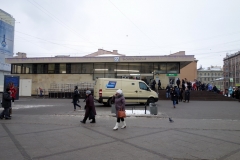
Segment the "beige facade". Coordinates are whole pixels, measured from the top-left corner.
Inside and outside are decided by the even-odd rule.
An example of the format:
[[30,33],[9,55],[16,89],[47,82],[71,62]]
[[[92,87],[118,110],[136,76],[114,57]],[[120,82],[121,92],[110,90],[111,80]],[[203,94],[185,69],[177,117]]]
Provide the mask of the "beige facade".
[[186,66],[182,68],[181,67],[180,74],[180,80],[185,79],[185,78],[189,81],[194,81],[194,79],[197,79],[197,60],[195,60]]
[[[17,57],[11,58],[7,58],[5,62],[12,64],[12,74],[20,76],[20,79],[32,79],[32,95],[36,94],[36,90],[40,87],[45,89],[46,91],[51,89],[51,85],[58,84],[62,85],[71,84],[75,84],[85,82],[93,84],[96,78],[123,78],[144,79],[148,81],[153,78],[157,80],[160,79],[163,87],[165,88],[169,83],[169,79],[184,78],[191,80],[196,79],[196,65],[197,61],[195,60],[194,55],[185,55],[184,51],[179,52],[171,55],[157,56],[126,56],[119,54],[114,49],[114,56],[100,57],[92,57],[94,56],[98,56],[104,51],[99,48],[98,53],[93,53],[91,57],[86,56],[82,57],[59,56],[53,57],[41,57],[27,58],[25,53],[19,53]],[[81,65],[81,70],[79,73],[76,69],[78,64]],[[41,74],[38,73],[40,65],[41,68]],[[108,51],[105,53],[109,54],[112,53]],[[55,66],[56,67],[50,70],[50,68]],[[92,68],[89,69],[90,63]],[[47,68],[43,67],[47,64]],[[124,65],[128,65],[127,69]],[[68,67],[70,64],[70,70]]]

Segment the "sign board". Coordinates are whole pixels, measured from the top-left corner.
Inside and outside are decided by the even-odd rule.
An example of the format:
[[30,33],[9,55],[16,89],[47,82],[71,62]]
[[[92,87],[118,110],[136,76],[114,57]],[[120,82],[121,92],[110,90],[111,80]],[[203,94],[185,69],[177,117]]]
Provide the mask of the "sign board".
[[16,92],[16,96],[15,100],[18,100],[19,98],[19,76],[14,76],[4,75],[4,92],[5,92],[7,87],[11,88],[9,89],[14,88]]
[[165,74],[168,76],[178,76],[178,74],[174,74],[176,73],[172,74]]
[[233,78],[228,79],[231,81],[229,82],[233,82]]

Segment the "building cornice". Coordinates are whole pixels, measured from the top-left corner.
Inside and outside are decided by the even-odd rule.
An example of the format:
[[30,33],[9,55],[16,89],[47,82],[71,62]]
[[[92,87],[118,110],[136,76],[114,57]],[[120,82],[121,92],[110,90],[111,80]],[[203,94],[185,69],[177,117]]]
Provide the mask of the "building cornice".
[[15,57],[11,58],[7,58],[5,59],[6,63],[15,64],[22,63],[20,64],[27,63],[87,63],[106,62],[111,62],[115,63],[119,62],[123,63],[124,62],[191,62],[195,61],[194,55],[186,55],[182,56],[176,55],[177,56],[170,55],[172,56],[120,56],[100,57],[41,57],[21,58],[17,58]]

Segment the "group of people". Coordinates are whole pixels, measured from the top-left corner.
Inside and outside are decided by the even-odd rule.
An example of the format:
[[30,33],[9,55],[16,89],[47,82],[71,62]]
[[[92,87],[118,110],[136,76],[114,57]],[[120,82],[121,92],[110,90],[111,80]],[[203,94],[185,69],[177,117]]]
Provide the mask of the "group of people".
[[[170,87],[170,86],[169,84],[166,88],[166,98],[171,98],[171,99],[173,103],[173,107],[176,108],[176,104],[179,104],[177,103],[182,101],[184,102],[189,102],[190,98],[190,92],[188,88],[185,89],[181,88],[177,87],[179,86]],[[184,96],[183,98],[183,94],[184,92]],[[184,98],[184,101],[183,100]]]
[[4,109],[1,113],[0,115],[0,119],[6,118],[4,119],[9,120],[11,119],[12,109],[12,105],[13,105],[16,98],[16,94],[17,92],[16,88],[15,88],[13,83],[10,83],[8,87],[6,87],[5,91],[2,96],[2,100],[1,104]]
[[[126,128],[126,123],[123,117],[119,117],[118,112],[119,110],[125,111],[125,99],[122,90],[118,89],[115,94],[112,98],[112,103],[114,103],[115,104],[116,114],[117,121],[115,126],[114,126],[113,130],[118,130],[118,129],[120,122],[120,120],[123,124],[121,128],[123,129]],[[88,90],[84,93],[86,93],[86,97],[85,102],[86,102],[85,109],[85,114],[83,120],[79,121],[84,124],[85,124],[87,120],[88,119],[92,121],[89,123],[96,123],[96,121],[95,116],[97,115],[94,103],[94,99],[92,94],[90,90]],[[79,100],[79,96],[75,96],[77,95],[77,86],[76,86],[74,91],[73,102],[74,106],[74,110],[76,110],[77,101]]]

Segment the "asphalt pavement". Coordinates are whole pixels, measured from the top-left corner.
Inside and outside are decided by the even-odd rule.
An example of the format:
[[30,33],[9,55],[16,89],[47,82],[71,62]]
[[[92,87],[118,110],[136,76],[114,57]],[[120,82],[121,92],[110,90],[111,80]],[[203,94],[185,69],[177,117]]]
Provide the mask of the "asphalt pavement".
[[[209,102],[193,101],[189,103],[180,102],[174,110],[171,101],[159,101],[156,103],[158,108],[158,114],[154,115],[144,114],[145,105],[136,104],[128,104],[126,107],[129,113],[126,119],[127,129],[112,130],[117,120],[111,112],[111,108],[95,103],[97,112],[96,121],[98,123],[92,124],[88,121],[85,125],[79,122],[83,119],[84,111],[84,103],[82,99],[80,105],[83,107],[74,111],[73,106],[70,99],[46,99],[30,97],[22,97],[14,103],[13,110],[12,120],[0,120],[0,148],[1,152],[0,157],[1,160],[10,159],[16,160],[27,159],[85,159],[93,160],[98,159],[119,159],[132,160],[138,159],[142,160],[149,159],[162,159],[193,160],[197,159],[240,160],[240,103],[236,101],[213,101]],[[142,114],[132,114],[137,111],[143,111]],[[173,123],[169,122],[168,117],[174,119]]]

